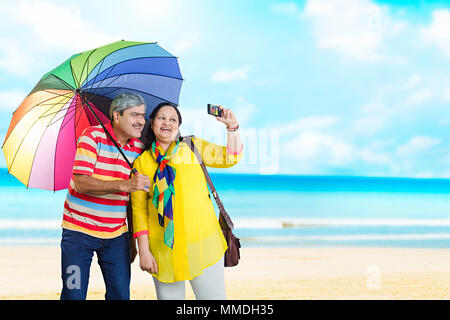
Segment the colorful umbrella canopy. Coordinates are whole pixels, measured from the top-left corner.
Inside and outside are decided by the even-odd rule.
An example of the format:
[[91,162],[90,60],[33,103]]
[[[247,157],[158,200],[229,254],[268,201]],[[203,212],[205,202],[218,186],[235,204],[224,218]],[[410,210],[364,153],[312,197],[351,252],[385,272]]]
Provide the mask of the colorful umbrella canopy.
[[98,119],[105,124],[109,121],[109,110],[112,99],[119,93],[130,92],[139,94],[145,99],[147,107],[147,117],[157,104],[167,101],[177,105],[182,82],[183,81],[178,64],[178,59],[155,43],[119,41],[102,47],[76,54],[51,71],[45,74],[14,113],[3,145],[8,171],[28,187],[55,191],[67,188],[70,180],[77,139],[86,127],[99,124],[92,111],[97,115]]

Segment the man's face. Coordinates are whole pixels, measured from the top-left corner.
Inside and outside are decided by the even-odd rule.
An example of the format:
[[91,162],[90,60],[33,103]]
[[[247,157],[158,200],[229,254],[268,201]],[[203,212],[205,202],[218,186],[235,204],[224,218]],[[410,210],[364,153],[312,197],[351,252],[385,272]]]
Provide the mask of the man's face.
[[122,137],[127,139],[134,138],[140,138],[142,130],[145,124],[145,108],[144,104],[139,106],[133,107],[125,110],[122,116],[117,112],[113,112],[114,122],[114,127]]

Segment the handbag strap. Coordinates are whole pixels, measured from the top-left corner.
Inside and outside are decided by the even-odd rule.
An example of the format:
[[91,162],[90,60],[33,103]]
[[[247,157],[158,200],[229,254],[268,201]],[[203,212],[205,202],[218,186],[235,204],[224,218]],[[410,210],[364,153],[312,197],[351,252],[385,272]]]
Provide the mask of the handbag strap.
[[200,164],[204,173],[207,182],[215,200],[220,212],[219,223],[223,229],[227,228],[233,231],[234,225],[231,219],[225,209],[223,205],[222,201],[221,201],[208,172],[201,156],[193,141],[194,135],[189,135],[191,136],[180,137],[179,141],[187,143],[191,149],[196,156],[198,161]]

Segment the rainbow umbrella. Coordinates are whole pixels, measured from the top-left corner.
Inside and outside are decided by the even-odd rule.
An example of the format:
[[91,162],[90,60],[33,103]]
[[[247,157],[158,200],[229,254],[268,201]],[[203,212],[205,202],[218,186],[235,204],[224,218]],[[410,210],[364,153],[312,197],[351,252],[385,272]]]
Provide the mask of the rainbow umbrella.
[[44,75],[14,113],[2,148],[4,152],[9,172],[28,187],[55,191],[67,188],[70,181],[77,139],[87,126],[109,123],[109,110],[112,99],[119,93],[130,92],[139,94],[145,99],[147,107],[147,117],[157,104],[167,101],[178,105],[179,95],[183,79],[178,64],[178,59],[155,43],[119,41],[102,47],[76,54],[51,71]]

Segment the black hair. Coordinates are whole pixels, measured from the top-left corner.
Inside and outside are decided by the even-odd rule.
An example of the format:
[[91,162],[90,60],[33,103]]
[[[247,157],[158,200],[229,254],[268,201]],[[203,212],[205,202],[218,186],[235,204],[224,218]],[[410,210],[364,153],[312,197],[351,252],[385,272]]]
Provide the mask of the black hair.
[[153,131],[151,127],[151,123],[155,118],[157,114],[162,107],[169,106],[174,108],[177,114],[178,118],[178,124],[181,125],[182,123],[182,119],[181,114],[177,106],[169,102],[162,102],[155,107],[151,113],[149,117],[148,125],[146,131],[145,128],[141,138],[145,145],[145,150],[146,150],[150,149],[152,144],[155,140],[155,136]]

